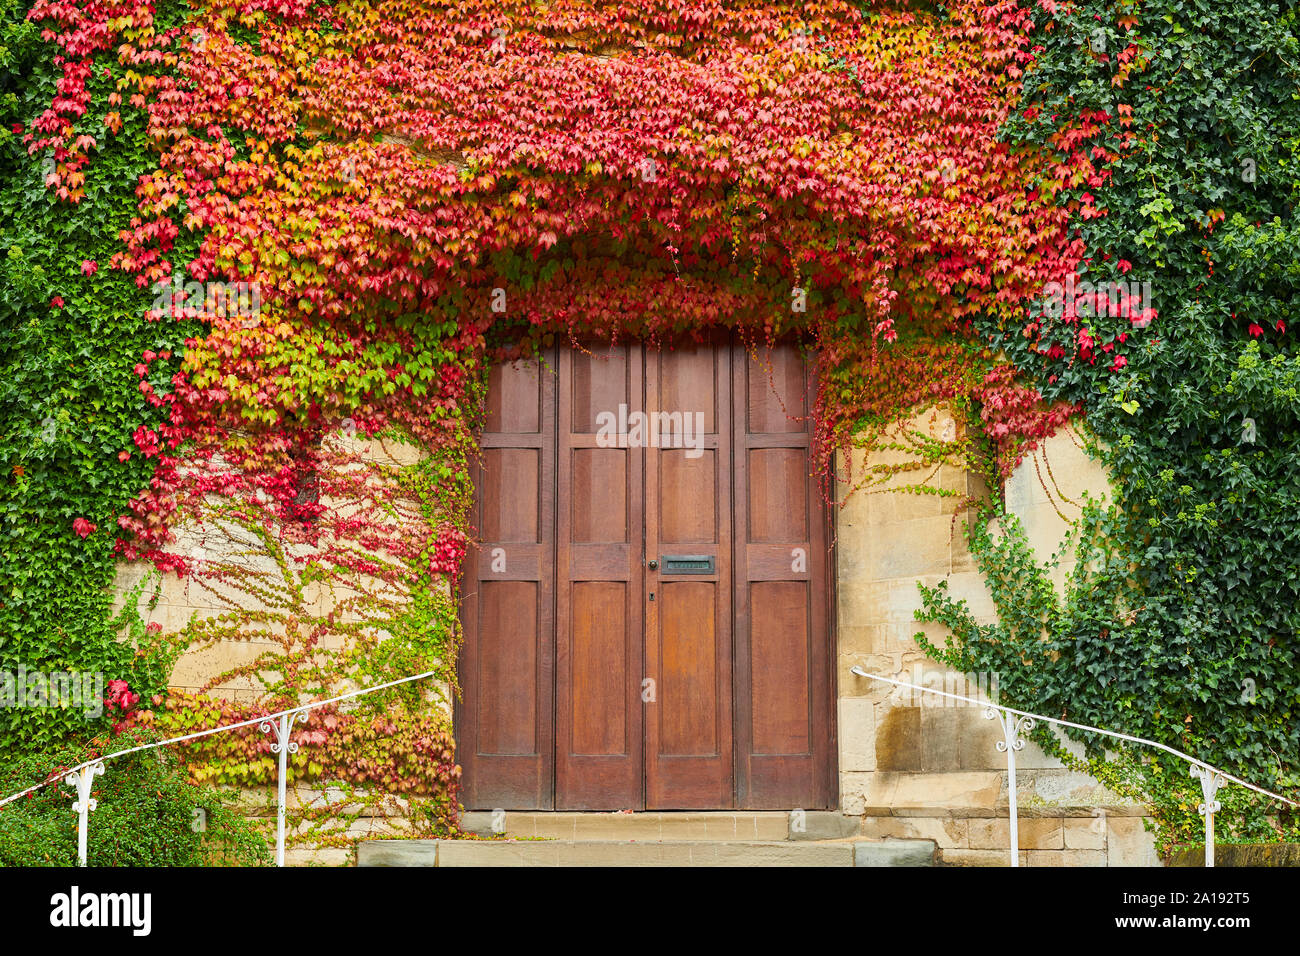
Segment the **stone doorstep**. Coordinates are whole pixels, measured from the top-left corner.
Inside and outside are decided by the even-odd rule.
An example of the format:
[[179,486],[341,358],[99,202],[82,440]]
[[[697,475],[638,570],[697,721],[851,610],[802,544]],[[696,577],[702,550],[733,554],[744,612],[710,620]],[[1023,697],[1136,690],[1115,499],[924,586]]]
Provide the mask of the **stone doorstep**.
[[384,866],[499,867],[518,866],[789,866],[842,867],[865,866],[933,866],[936,854],[934,842],[921,840],[755,841],[697,840],[643,842],[606,840],[370,840],[357,843],[357,866]]
[[[861,820],[832,811],[811,811],[804,811],[797,817],[787,811],[570,812],[566,811],[505,811],[498,823],[507,837],[580,841],[605,840],[650,842],[679,841],[817,841],[848,838],[861,835]],[[493,837],[494,812],[474,811],[465,814],[461,821],[463,830],[481,837]]]

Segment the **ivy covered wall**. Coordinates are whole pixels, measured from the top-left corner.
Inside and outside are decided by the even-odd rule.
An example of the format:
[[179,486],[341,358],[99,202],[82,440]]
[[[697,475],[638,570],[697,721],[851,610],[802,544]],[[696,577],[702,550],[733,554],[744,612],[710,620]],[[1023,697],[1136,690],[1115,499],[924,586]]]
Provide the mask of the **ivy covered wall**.
[[[1158,740],[1294,797],[1300,754],[1300,551],[1300,410],[1293,326],[1300,294],[1295,204],[1300,194],[1300,49],[1296,11],[1287,4],[1247,3],[1041,3],[1034,14],[1035,67],[1026,74],[1020,108],[1000,132],[1007,142],[1042,144],[1105,161],[1085,185],[1091,211],[1074,222],[1086,250],[1072,294],[1050,293],[1028,327],[981,321],[980,330],[1037,384],[1045,398],[1081,406],[1119,493],[1112,505],[1089,507],[1077,529],[1079,564],[1064,598],[1057,598],[1013,522],[1001,538],[978,524],[970,543],[992,587],[1001,622],[981,628],[941,591],[928,590],[929,619],[953,625],[957,638],[950,662],[1002,672],[1006,697],[1038,711]],[[1126,754],[1103,777],[1153,800],[1169,839],[1198,840],[1200,789],[1179,761]],[[1296,816],[1235,789],[1226,790],[1227,817],[1237,838],[1257,839],[1296,832]],[[1096,291],[1116,282],[1148,299],[1150,324],[1113,315]]]
[[[71,735],[191,725],[227,705],[166,696],[166,674],[198,629],[152,629],[111,605],[115,561],[144,561],[167,573],[237,585],[261,596],[221,626],[253,629],[282,651],[258,663],[268,706],[415,668],[450,667],[456,640],[454,594],[442,584],[464,552],[468,457],[487,363],[558,338],[637,336],[660,342],[730,325],[756,343],[796,331],[818,354],[820,461],[847,444],[879,449],[897,441],[886,426],[916,409],[946,402],[967,424],[951,438],[904,440],[915,467],[959,460],[995,486],[1037,442],[1082,412],[1120,489],[1114,505],[1089,511],[1078,533],[1088,549],[1064,604],[1043,591],[1014,535],[971,540],[1006,609],[1000,625],[978,626],[936,590],[929,614],[953,627],[952,662],[1007,672],[1001,687],[1010,703],[1165,739],[1271,787],[1294,787],[1300,669],[1295,650],[1295,363],[1286,326],[1295,292],[1296,27],[1282,4],[1144,0],[758,3],[562,3],[93,0],[0,0],[0,227],[4,561],[0,568],[0,668],[102,671],[131,689],[98,724],[52,707],[0,710],[0,748],[44,748]],[[300,589],[324,579],[365,591],[363,621],[316,620]],[[262,562],[252,575],[206,553],[203,523],[240,533]],[[368,464],[352,440],[378,436],[418,449],[411,465]],[[428,793],[452,800],[454,760],[437,727],[417,743],[440,754]],[[1186,793],[1137,766],[1134,786],[1158,789],[1176,814]],[[225,774],[266,756],[249,742],[249,755],[207,756]],[[427,701],[407,694],[415,726]]]

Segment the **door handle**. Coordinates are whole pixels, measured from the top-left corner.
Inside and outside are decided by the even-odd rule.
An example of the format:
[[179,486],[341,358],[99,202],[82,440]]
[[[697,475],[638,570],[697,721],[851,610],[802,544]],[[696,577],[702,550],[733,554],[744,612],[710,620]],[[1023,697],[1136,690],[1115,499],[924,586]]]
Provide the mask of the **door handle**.
[[648,568],[652,571],[657,570],[658,566],[658,561],[653,559],[648,562]]

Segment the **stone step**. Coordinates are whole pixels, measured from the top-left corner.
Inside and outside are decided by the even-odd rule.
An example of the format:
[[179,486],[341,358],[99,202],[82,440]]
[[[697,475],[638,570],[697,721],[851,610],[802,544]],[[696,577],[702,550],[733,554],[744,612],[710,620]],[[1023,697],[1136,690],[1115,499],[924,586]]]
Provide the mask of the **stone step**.
[[531,866],[650,866],[816,866],[934,866],[935,844],[930,841],[904,840],[870,841],[762,841],[696,840],[644,842],[604,840],[371,840],[358,843],[357,865],[367,867],[389,866],[492,867]]
[[532,811],[477,811],[464,814],[460,825],[465,831],[483,837],[502,835],[506,837],[580,841],[604,840],[650,842],[667,841],[771,841],[838,839],[861,835],[861,819],[826,811],[756,811],[594,812]]

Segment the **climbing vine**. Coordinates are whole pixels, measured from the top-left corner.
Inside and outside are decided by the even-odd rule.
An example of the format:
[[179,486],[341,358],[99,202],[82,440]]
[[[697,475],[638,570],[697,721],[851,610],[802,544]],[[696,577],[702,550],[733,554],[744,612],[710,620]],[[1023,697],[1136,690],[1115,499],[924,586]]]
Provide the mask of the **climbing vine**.
[[[1297,138],[1300,50],[1296,14],[1288,5],[1250,1],[1227,6],[1196,2],[1039,4],[1033,15],[1034,67],[1025,75],[1022,108],[1002,129],[1006,141],[1037,143],[1096,162],[1075,228],[1087,250],[1076,278],[1030,310],[1030,326],[988,319],[976,323],[991,345],[1032,376],[1048,400],[1080,405],[1115,486],[1114,501],[1089,505],[1077,530],[1078,563],[1065,599],[1058,598],[1007,515],[997,514],[1004,538],[979,527],[970,541],[999,609],[999,623],[983,627],[941,591],[927,590],[924,618],[951,624],[955,641],[934,651],[957,666],[997,670],[1007,699],[1032,710],[1156,739],[1232,771],[1261,786],[1294,795],[1300,784],[1300,657],[1296,606],[1300,425],[1292,319],[1297,306]],[[1179,762],[1122,751],[1114,764],[1103,763],[1098,741],[1090,741],[1093,770],[1154,806],[1162,845],[1200,841],[1200,789]],[[1296,816],[1242,791],[1228,797],[1224,825],[1237,838],[1296,837]],[[1111,305],[1129,296],[1143,301],[1125,315]]]
[[[1128,494],[1152,495],[1135,405],[1177,458],[1161,413],[1200,417],[1199,394],[1160,379],[1190,367],[1175,343],[1208,337],[1227,358],[1221,311],[1230,302],[1266,340],[1233,389],[1288,434],[1272,358],[1280,346],[1290,196],[1279,192],[1295,147],[1260,134],[1281,115],[1291,28],[1262,3],[1248,36],[1260,54],[1246,69],[1276,78],[1265,105],[1225,81],[1174,82],[1183,71],[1206,77],[1240,52],[1197,39],[1198,6],[1000,1],[728,4],[679,0],[541,4],[453,0],[3,0],[2,57],[16,68],[0,87],[4,287],[0,345],[11,373],[0,386],[6,557],[0,576],[0,663],[105,670],[140,697],[112,722],[174,728],[219,718],[207,698],[240,686],[263,711],[406,673],[436,671],[439,685],[393,692],[352,714],[322,714],[302,770],[355,787],[404,787],[410,753],[437,753],[436,774],[414,778],[440,808],[455,803],[444,697],[455,694],[455,574],[468,539],[468,464],[489,364],[554,342],[637,337],[664,344],[727,326],[756,344],[798,334],[819,362],[818,453],[823,466],[838,447],[892,443],[899,415],[942,402],[966,420],[952,439],[913,448],[929,463],[956,455],[995,481],[1065,420],[1086,411],[1126,476],[1125,529],[1140,526]],[[1157,520],[1170,545],[1143,585],[1175,603],[1210,566],[1185,537],[1212,501],[1184,456],[1174,470],[1192,489],[1173,517],[1167,498]],[[118,562],[148,563],[221,612],[157,629],[142,624],[148,584],[115,615],[112,588]],[[1261,172],[1250,197],[1177,209],[1173,197],[1204,180],[1210,158],[1251,154]],[[194,774],[241,782],[264,779],[264,751],[244,738],[193,750]],[[38,746],[79,730],[75,716],[45,710],[0,714],[0,747]],[[194,694],[165,691],[174,662],[209,647],[249,650]],[[357,764],[338,749],[383,726],[401,741]],[[1157,290],[1155,306],[1129,283],[1101,297],[1075,280],[1115,280],[1131,272]],[[1060,309],[1026,308],[1055,287]],[[1237,274],[1240,296],[1204,278]],[[1189,140],[1202,166],[1180,165]],[[1264,627],[1286,634],[1282,608]]]
[[[862,419],[863,391],[853,385],[855,366],[883,384],[898,341],[915,341],[914,329],[967,337],[976,313],[1009,314],[1034,289],[1064,273],[1069,205],[1049,201],[1076,173],[1049,171],[1035,149],[1013,150],[994,138],[1012,100],[1012,82],[1027,60],[1017,4],[563,4],[259,1],[194,5],[143,0],[9,2],[6,33],[32,74],[7,80],[5,159],[23,188],[5,192],[20,225],[7,236],[13,271],[30,292],[8,304],[9,364],[18,366],[35,346],[21,335],[30,314],[63,350],[97,321],[113,328],[94,344],[114,365],[111,417],[80,472],[56,478],[22,464],[44,390],[28,379],[11,380],[9,526],[33,529],[9,554],[6,611],[24,613],[18,579],[20,543],[46,571],[35,602],[98,554],[83,586],[107,608],[114,559],[153,564],[220,612],[163,631],[134,625],[146,643],[130,673],[113,674],[139,697],[115,724],[185,722],[202,698],[165,692],[163,680],[177,659],[217,646],[247,646],[238,663],[196,691],[260,687],[257,706],[276,707],[404,672],[437,671],[454,693],[455,571],[470,530],[466,463],[486,367],[551,340],[641,336],[660,343],[725,325],[745,331],[748,342],[799,332],[820,348],[822,460]],[[988,432],[990,461],[1005,469],[1019,447],[1052,427],[976,342],[949,353],[941,395],[999,424]],[[14,627],[4,647],[13,659],[62,662],[68,647],[99,665],[123,648],[100,609],[68,608],[36,628],[63,630],[60,643],[37,642],[30,626]],[[249,780],[241,744],[230,754],[205,753],[195,774]],[[373,460],[378,439],[407,444],[415,459],[391,466]],[[47,232],[68,241],[49,255],[48,276],[31,263]],[[402,706],[433,714],[437,690],[405,691]],[[55,366],[81,384],[94,376],[89,355]],[[67,544],[55,547],[34,538],[56,525]],[[938,394],[910,384],[900,398],[920,402]],[[34,499],[55,509],[22,521]],[[451,776],[428,781],[430,792],[449,791]],[[71,432],[89,412],[65,409]]]

